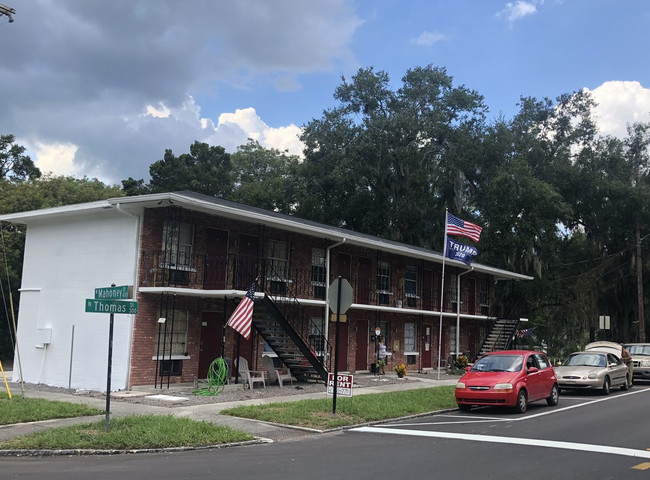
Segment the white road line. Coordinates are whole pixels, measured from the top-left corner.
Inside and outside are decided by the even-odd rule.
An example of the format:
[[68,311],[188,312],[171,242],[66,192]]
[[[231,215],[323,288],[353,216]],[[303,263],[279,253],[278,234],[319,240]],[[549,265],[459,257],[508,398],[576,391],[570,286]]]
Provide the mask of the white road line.
[[625,448],[602,445],[543,440],[536,439],[505,437],[497,436],[451,433],[422,431],[380,427],[360,427],[349,430],[354,432],[391,434],[398,435],[473,441],[491,443],[497,443],[552,448],[567,450],[573,450],[594,453],[601,453],[643,458],[650,459],[650,451]]
[[603,397],[587,402],[571,405],[565,407],[548,410],[539,413],[513,418],[491,417],[468,415],[444,415],[450,417],[460,419],[456,422],[424,422],[408,424],[401,423],[393,425],[400,426],[412,426],[460,424],[465,424],[484,423],[492,421],[497,422],[510,422],[525,421],[548,415],[557,414],[569,410],[602,402],[614,400],[626,396],[649,392],[650,388],[641,390],[629,391],[620,395]]

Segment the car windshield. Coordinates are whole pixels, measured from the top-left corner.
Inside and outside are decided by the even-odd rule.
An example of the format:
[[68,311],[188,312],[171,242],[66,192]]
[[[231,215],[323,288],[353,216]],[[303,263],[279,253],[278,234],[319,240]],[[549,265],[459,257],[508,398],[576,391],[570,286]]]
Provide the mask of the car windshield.
[[513,372],[521,370],[523,363],[523,355],[487,355],[476,362],[471,370],[471,371],[486,372]]
[[606,367],[607,365],[606,358],[604,354],[587,353],[577,353],[569,356],[562,365],[565,366],[578,366],[601,367]]
[[650,356],[650,345],[629,345],[626,347],[632,356]]

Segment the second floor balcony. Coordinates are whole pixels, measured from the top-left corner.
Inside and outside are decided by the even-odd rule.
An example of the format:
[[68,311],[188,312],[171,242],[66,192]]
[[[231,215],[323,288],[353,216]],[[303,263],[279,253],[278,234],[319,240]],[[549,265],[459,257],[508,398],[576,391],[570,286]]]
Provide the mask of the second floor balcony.
[[[142,254],[140,260],[141,281],[140,286],[149,287],[172,287],[209,290],[237,290],[246,291],[257,277],[259,288],[273,296],[293,296],[299,299],[325,300],[328,286],[334,279],[327,279],[323,267],[297,268],[281,265],[272,260],[240,255],[217,256],[201,255],[186,256],[162,251],[147,251]],[[410,284],[408,290],[394,286],[388,286],[383,281],[381,286],[375,281],[354,277],[348,279],[354,290],[354,303],[365,305],[374,305],[398,308],[436,311],[440,310],[440,285],[426,293],[420,284]],[[494,316],[494,308],[486,301],[478,298],[477,292],[468,292],[461,289],[460,304],[460,313],[488,316]],[[453,291],[445,287],[443,312],[457,312],[458,295]]]

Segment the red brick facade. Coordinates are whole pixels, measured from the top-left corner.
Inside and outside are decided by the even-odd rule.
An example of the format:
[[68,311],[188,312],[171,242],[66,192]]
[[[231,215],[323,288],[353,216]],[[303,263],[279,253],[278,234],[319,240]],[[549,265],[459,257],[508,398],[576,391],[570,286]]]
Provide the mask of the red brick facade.
[[[307,308],[311,317],[323,320],[327,312],[318,286],[312,280],[312,248],[324,251],[336,242],[323,237],[305,235],[248,221],[172,207],[162,207],[145,210],[141,227],[141,240],[137,295],[140,310],[134,321],[129,387],[158,382],[156,355],[159,350],[158,333],[164,326],[157,320],[173,311],[188,312],[185,351],[173,357],[181,370],[165,377],[164,382],[192,382],[199,377],[200,363],[202,330],[213,319],[223,327],[236,304],[232,296],[205,288],[208,261],[203,260],[210,249],[209,236],[217,232],[226,242],[228,260],[225,264],[223,292],[235,290],[239,291],[254,278],[248,270],[235,285],[235,265],[240,265],[246,248],[256,245],[255,257],[260,264],[268,259],[269,240],[284,242],[289,248],[288,269],[291,280],[287,284],[297,298],[313,301]],[[442,264],[343,243],[331,249],[331,271],[327,286],[339,275],[349,280],[354,290],[354,303],[362,307],[351,308],[347,313],[347,321],[340,324],[339,371],[368,371],[374,362],[376,344],[370,339],[379,326],[392,354],[386,372],[396,363],[405,363],[410,370],[437,369],[440,322],[440,299]],[[461,277],[460,351],[475,356],[485,335],[486,317],[493,314],[494,301],[493,278],[486,274],[472,272]],[[164,242],[163,231],[166,222],[193,225],[191,268],[183,272],[184,284],[165,290],[170,275],[159,269]],[[446,265],[445,274],[445,314],[442,324],[441,358],[443,367],[452,350],[451,336],[456,327],[454,285],[456,274],[467,271]],[[248,357],[252,368],[260,368],[264,342],[254,331],[250,342],[246,342],[230,328],[225,328],[223,345],[216,346],[222,356],[232,359],[239,353]],[[388,282],[388,290],[379,289],[378,271],[381,262],[386,274],[382,281]],[[336,325],[328,319],[328,339],[334,346]],[[141,287],[161,287],[160,291],[142,292]],[[415,347],[405,352],[405,341]]]

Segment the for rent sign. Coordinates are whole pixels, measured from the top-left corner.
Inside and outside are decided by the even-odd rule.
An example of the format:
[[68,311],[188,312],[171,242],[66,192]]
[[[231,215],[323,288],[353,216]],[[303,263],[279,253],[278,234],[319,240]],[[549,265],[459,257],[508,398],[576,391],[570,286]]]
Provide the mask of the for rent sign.
[[[345,374],[337,374],[336,381],[337,395],[342,396],[347,396],[351,397],[353,388],[353,375]],[[335,383],[334,378],[334,373],[329,373],[328,376],[327,394],[334,394],[334,387]]]

